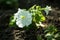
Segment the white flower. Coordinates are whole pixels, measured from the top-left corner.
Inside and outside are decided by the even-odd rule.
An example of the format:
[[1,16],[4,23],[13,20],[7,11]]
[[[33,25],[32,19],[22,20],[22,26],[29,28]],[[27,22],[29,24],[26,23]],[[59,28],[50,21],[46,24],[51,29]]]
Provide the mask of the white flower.
[[49,6],[46,6],[45,10],[44,10],[46,13],[47,16],[49,12],[50,11],[53,9]]
[[28,11],[23,10],[19,8],[17,13],[15,14],[14,15],[14,19],[16,19],[16,25],[21,28],[24,28],[22,27],[27,26],[31,24],[32,20],[32,14]]

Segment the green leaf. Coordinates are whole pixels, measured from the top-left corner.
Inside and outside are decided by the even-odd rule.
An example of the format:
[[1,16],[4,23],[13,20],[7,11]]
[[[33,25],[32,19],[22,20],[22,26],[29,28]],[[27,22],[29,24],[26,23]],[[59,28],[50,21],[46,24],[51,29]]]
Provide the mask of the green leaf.
[[11,16],[9,26],[11,26],[15,24],[14,16]]
[[41,35],[37,35],[37,40],[42,40],[42,36]]
[[47,27],[45,31],[45,33],[48,32],[52,33],[56,33],[57,32],[57,28],[53,25],[51,25]]

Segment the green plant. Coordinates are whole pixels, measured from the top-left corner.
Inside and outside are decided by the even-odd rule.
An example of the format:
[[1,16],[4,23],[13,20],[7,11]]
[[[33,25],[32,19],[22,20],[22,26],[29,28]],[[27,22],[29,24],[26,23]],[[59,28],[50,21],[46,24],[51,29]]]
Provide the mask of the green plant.
[[[54,25],[51,25],[47,27],[45,31],[45,38],[47,38],[47,40],[55,40],[59,39],[60,40],[60,34],[57,29]],[[57,32],[58,32],[58,33],[57,34]]]
[[[29,29],[27,30],[32,29],[36,29],[40,27],[41,24],[42,26],[42,21],[43,23],[46,19],[45,16],[44,16],[42,11],[44,11],[48,13],[50,10],[48,10],[52,8],[49,7],[41,8],[41,6],[40,6],[35,5],[30,8],[31,9],[26,10],[18,8],[18,12],[13,15],[11,20],[10,21],[9,26],[12,26],[17,25],[15,27],[19,26],[17,27],[27,29]],[[42,40],[42,36],[41,38],[42,35],[37,35],[37,40]],[[48,27],[47,29],[50,33],[51,28],[50,26],[50,30]],[[55,30],[53,29],[51,30],[55,32]],[[39,24],[39,26],[35,25],[38,24]],[[37,30],[33,30],[35,31]],[[46,30],[46,32],[47,32],[47,31]]]

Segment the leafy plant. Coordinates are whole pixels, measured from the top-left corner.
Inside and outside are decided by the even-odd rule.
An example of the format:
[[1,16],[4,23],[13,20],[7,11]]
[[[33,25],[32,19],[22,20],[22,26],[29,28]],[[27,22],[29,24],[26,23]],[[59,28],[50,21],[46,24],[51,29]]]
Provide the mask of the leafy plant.
[[[55,40],[59,39],[60,35],[60,34],[57,29],[54,25],[51,25],[47,27],[45,31],[45,36],[47,39],[48,40]],[[57,32],[58,32],[58,33],[57,34]]]
[[[15,26],[16,25],[20,28],[26,28],[27,30],[30,29],[34,29],[35,32],[36,30],[34,28],[38,29],[36,28],[41,27],[36,25],[37,24],[42,25],[42,21],[43,23],[46,19],[45,16],[44,16],[42,11],[43,11],[47,12],[45,11],[49,12],[50,10],[49,11],[50,8],[49,7],[41,8],[41,6],[34,5],[34,7],[33,5],[30,9],[26,10],[25,10],[18,8],[17,14],[16,12],[12,17],[14,19],[11,19],[9,25],[12,25],[13,26],[15,22]],[[50,25],[47,29],[46,27],[45,34],[46,32],[49,33],[47,32],[51,33],[51,31],[53,35],[54,34],[56,30],[52,25],[50,28]],[[43,38],[41,36],[43,35],[38,35],[37,33],[37,40],[43,40]],[[52,37],[47,37],[50,39]]]
[[33,21],[37,23],[44,21],[45,21],[45,18],[42,12],[44,9],[39,6],[34,5],[34,6],[29,9],[29,10],[32,14],[33,18]]

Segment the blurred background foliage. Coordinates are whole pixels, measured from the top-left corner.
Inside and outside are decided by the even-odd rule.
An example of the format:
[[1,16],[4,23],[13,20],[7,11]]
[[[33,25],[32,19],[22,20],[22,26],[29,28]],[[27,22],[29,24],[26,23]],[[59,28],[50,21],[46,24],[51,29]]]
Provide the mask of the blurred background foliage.
[[56,5],[56,7],[59,6],[60,7],[59,5],[60,3],[58,0],[0,0],[0,7],[6,7],[7,9],[7,7],[11,8],[15,8],[19,7],[22,8],[26,8],[27,9],[36,4],[37,5],[41,5],[39,6],[45,7],[47,5],[51,5],[55,7]]
[[58,28],[57,30],[56,26],[52,25],[49,25],[48,27],[44,29],[44,34],[39,34],[41,35],[38,34],[37,36],[37,40],[60,40],[60,32],[58,32]]
[[5,8],[18,8],[18,4],[19,6],[18,1],[19,0],[0,0],[0,7]]

